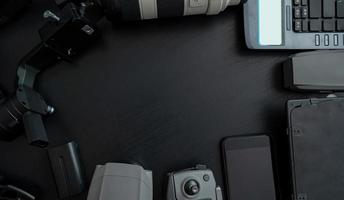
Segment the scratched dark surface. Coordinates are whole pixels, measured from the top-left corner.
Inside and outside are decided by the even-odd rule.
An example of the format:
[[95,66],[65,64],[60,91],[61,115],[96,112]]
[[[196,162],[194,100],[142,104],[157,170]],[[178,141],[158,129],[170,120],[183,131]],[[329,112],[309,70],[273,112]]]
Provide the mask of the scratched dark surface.
[[[277,51],[256,51],[245,48],[242,7],[231,8],[217,16],[199,16],[175,19],[157,20],[113,26],[104,20],[98,24],[103,33],[102,39],[72,63],[60,63],[50,68],[41,75],[37,83],[38,89],[50,104],[56,106],[56,113],[46,118],[45,123],[53,146],[74,138],[80,145],[82,158],[88,181],[91,179],[95,166],[106,162],[135,161],[154,171],[154,199],[164,199],[166,192],[167,172],[190,167],[198,163],[206,164],[214,171],[218,183],[223,187],[225,178],[222,172],[220,143],[223,137],[256,133],[268,133],[273,135],[278,151],[277,161],[282,166],[279,171],[281,194],[288,198],[287,160],[284,134],[286,126],[285,104],[287,100],[302,97],[301,95],[286,91],[282,88],[282,74],[281,63],[293,52]],[[42,11],[53,7],[52,0],[34,0],[32,6],[17,19],[0,31],[0,86],[8,93],[14,92],[16,68],[21,57],[40,41],[37,30],[43,24]],[[50,200],[58,199],[46,151],[28,146],[24,136],[11,143],[0,142],[0,171],[15,180],[24,180],[38,187],[39,199]],[[86,193],[70,199],[85,199]]]

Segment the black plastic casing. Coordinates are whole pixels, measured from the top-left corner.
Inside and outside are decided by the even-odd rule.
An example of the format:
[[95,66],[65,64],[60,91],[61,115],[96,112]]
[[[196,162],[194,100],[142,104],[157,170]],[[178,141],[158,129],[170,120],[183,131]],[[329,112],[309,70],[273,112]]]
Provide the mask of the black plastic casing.
[[283,64],[284,70],[284,84],[285,88],[296,91],[310,91],[327,92],[344,91],[344,50],[328,50],[326,51],[316,51],[297,54],[293,55]]
[[344,150],[343,146],[344,140],[344,135],[343,133],[344,125],[343,121],[344,117],[344,98],[322,98],[318,99],[314,99],[294,100],[288,101],[287,107],[288,109],[288,131],[290,150],[290,164],[293,189],[291,196],[293,200],[320,200],[327,199],[338,200],[343,199],[344,193]]
[[76,195],[82,192],[86,189],[86,185],[84,176],[84,172],[82,166],[81,161],[79,157],[79,153],[78,146],[76,142],[70,142],[66,144],[49,149],[48,152],[49,157],[57,188],[60,198],[65,198]]

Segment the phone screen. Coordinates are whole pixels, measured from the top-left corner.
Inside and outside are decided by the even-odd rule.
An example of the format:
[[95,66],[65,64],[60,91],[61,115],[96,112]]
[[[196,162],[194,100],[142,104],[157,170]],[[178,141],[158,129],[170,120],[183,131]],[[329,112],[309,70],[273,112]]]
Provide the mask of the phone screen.
[[227,176],[227,194],[230,200],[255,200],[259,199],[270,200],[275,200],[276,196],[273,167],[270,144],[270,138],[267,136],[249,136],[251,137],[230,138],[226,139],[223,144],[225,160],[225,168]]

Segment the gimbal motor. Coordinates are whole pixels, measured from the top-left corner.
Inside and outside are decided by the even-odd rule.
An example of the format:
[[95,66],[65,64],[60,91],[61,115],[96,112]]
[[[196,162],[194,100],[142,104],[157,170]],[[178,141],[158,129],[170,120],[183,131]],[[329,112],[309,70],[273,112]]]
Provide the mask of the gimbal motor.
[[4,95],[0,101],[1,102],[0,109],[0,139],[10,141],[17,137],[20,132],[21,124],[25,125],[24,126],[25,130],[29,144],[40,147],[44,147],[48,145],[48,139],[44,125],[41,116],[49,114],[54,112],[54,108],[46,104],[42,96],[38,93],[30,88],[26,86],[19,86],[15,94],[11,97],[7,98]]

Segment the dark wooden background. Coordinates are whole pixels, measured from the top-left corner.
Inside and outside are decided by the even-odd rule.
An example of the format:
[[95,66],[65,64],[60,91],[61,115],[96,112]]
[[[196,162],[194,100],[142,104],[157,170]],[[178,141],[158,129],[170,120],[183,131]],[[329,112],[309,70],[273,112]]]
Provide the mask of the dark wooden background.
[[[113,26],[104,19],[99,25],[103,33],[103,38],[72,63],[60,63],[49,69],[40,76],[37,86],[48,102],[56,107],[56,113],[46,118],[46,126],[53,145],[61,144],[73,138],[80,144],[82,161],[89,181],[97,164],[112,162],[135,161],[154,171],[154,199],[164,199],[166,191],[167,172],[190,167],[198,163],[206,164],[213,170],[220,185],[224,186],[220,146],[221,140],[228,136],[258,133],[268,133],[273,135],[280,165],[280,188],[284,197],[288,197],[288,180],[285,138],[286,120],[285,104],[288,99],[298,98],[303,96],[284,90],[282,86],[282,72],[281,63],[294,52],[278,51],[256,51],[245,48],[242,7],[234,7],[217,16],[198,16],[174,19],[157,20]],[[15,88],[16,67],[21,57],[40,41],[37,31],[44,21],[42,15],[44,10],[54,8],[51,0],[34,0],[32,6],[17,20],[0,30],[0,86],[8,93],[12,93]],[[0,171],[15,180],[28,181],[39,188],[40,199],[58,199],[46,151],[29,146],[23,136],[11,143],[0,142]],[[71,199],[85,199],[86,193]]]

